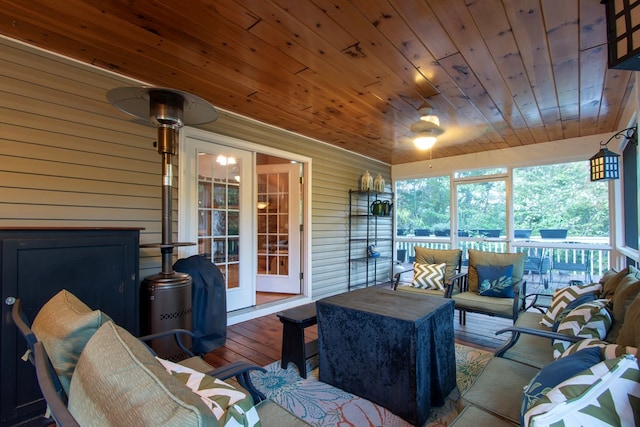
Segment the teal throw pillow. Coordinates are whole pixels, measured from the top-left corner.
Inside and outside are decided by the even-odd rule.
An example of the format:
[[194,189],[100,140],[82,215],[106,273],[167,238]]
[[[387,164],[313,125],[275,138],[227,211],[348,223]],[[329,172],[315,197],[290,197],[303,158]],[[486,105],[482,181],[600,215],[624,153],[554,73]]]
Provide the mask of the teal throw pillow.
[[513,271],[513,265],[503,266],[493,266],[477,265],[476,267],[478,275],[478,295],[485,296],[503,298],[513,298],[514,296],[512,279]]
[[543,367],[525,388],[522,401],[521,410],[521,425],[524,425],[524,415],[528,410],[532,406],[549,391],[562,382],[587,369],[601,362],[601,352],[599,348],[595,347],[580,350],[564,358],[555,361]]

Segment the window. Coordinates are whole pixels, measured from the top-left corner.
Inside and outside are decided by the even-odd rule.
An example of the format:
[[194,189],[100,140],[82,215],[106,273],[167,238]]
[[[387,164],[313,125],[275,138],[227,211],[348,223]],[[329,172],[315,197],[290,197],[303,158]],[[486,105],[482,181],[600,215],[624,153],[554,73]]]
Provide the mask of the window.
[[517,237],[528,234],[544,238],[598,238],[602,241],[609,233],[608,187],[606,182],[590,182],[589,177],[589,162],[578,162],[519,168],[513,170],[513,205],[514,229],[519,231]]
[[450,230],[450,181],[448,176],[428,178],[399,181],[396,184],[397,216],[396,214],[397,235],[436,236],[449,236]]

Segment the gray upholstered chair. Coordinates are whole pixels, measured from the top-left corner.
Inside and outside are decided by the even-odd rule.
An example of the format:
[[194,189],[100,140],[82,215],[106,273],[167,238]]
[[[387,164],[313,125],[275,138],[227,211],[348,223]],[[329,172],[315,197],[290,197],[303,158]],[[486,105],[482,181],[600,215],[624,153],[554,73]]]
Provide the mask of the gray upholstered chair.
[[[429,289],[417,286],[415,278],[415,269],[406,270],[396,274],[393,286],[395,290],[409,292],[427,293],[431,295],[442,296],[450,298],[458,286],[458,281],[465,275],[460,273],[462,253],[461,249],[432,249],[419,246],[415,246],[415,260],[414,264],[429,265],[434,265],[445,264],[443,283],[443,289]],[[405,280],[411,280],[410,284],[400,284],[402,274]],[[410,277],[408,273],[412,273],[414,277]]]
[[[468,249],[469,261],[468,273],[462,282],[462,291],[451,296],[455,303],[455,308],[460,311],[461,324],[466,324],[466,312],[474,312],[516,320],[520,311],[524,306],[523,298],[526,293],[526,282],[523,278],[526,253],[504,253],[488,252]],[[498,294],[496,292],[482,291],[484,279],[489,269],[500,270],[507,269],[511,265],[511,278],[510,285],[505,290],[511,289],[513,296],[507,298],[505,293],[500,296],[486,296]],[[491,284],[496,284],[498,280],[490,280]],[[480,287],[481,292],[477,291]]]

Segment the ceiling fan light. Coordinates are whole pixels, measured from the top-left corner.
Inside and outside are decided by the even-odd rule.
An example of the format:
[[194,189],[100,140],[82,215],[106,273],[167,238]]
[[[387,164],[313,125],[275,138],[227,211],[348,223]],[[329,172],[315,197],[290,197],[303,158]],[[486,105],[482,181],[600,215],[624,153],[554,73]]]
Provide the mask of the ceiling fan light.
[[426,150],[432,148],[438,138],[432,135],[419,134],[414,137],[413,141],[416,147],[421,150]]
[[437,115],[425,115],[420,118],[420,120],[431,123],[438,127],[440,126],[440,124],[439,119]]

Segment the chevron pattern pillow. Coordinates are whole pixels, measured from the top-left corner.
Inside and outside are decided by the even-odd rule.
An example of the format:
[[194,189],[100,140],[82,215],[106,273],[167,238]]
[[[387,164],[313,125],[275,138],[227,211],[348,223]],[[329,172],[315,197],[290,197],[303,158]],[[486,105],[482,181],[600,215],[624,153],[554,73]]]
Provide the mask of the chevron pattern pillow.
[[[556,332],[563,335],[578,337],[604,339],[612,323],[611,315],[606,307],[608,300],[597,300],[580,305],[572,310],[560,323]],[[571,342],[560,340],[553,340],[553,357],[557,359],[569,348]]]
[[585,339],[571,345],[568,349],[564,351],[560,357],[564,358],[581,350],[587,348],[599,348],[602,356],[603,360],[613,359],[622,356],[626,354],[637,355],[637,348],[635,347],[614,344],[595,338],[588,339]]
[[640,419],[636,409],[632,405],[640,400],[640,372],[636,358],[629,354],[613,360],[605,360],[561,383],[548,392],[541,398],[524,414],[524,425],[537,427],[546,426],[606,426],[613,425],[617,426],[638,425]]
[[600,293],[603,287],[598,283],[593,284],[589,284],[573,286],[570,286],[556,290],[553,295],[551,303],[549,308],[539,323],[552,328],[556,319],[571,302],[588,293]]
[[260,427],[259,415],[253,404],[252,398],[223,381],[181,365],[156,357],[168,372],[192,390],[195,394],[199,395],[201,399],[210,409],[222,427]]
[[422,289],[427,289],[444,290],[444,274],[446,266],[446,263],[436,264],[422,264],[414,262],[414,278],[411,284],[414,287]]

